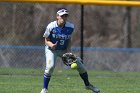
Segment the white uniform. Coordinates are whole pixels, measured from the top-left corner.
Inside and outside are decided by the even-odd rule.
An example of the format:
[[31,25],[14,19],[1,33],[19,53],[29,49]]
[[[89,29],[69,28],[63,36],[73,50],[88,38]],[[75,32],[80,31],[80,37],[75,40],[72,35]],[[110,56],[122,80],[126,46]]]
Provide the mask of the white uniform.
[[[45,74],[52,76],[50,75],[52,74],[55,67],[57,57],[59,56],[60,58],[65,52],[66,54],[66,50],[68,46],[69,41],[71,38],[72,33],[74,30],[74,25],[72,23],[68,22],[66,22],[65,26],[62,28],[57,25],[57,21],[53,21],[55,22],[52,22],[48,25],[44,34],[43,37],[48,38],[49,38],[52,43],[56,43],[57,41],[57,48],[56,46],[55,50],[53,50],[48,46],[46,45],[45,49],[46,61],[46,65]],[[83,65],[80,61],[80,59],[77,64],[78,64],[78,69],[76,69],[80,72],[78,73],[82,73],[86,72],[86,71]]]

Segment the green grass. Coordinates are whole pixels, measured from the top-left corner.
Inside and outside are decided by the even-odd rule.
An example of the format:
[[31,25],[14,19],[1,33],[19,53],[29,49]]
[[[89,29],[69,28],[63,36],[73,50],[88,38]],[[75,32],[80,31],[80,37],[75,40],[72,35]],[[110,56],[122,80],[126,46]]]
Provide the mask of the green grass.
[[[43,81],[43,70],[33,69],[24,69],[0,68],[0,93],[40,93],[42,87]],[[140,89],[140,76],[139,72],[109,72],[105,71],[101,72],[98,72],[91,70],[89,71],[88,72],[90,81],[101,88],[101,93],[139,93]],[[93,93],[90,91],[85,89],[83,85],[83,83],[79,76],[77,71],[73,70],[55,70],[55,71],[51,79],[49,87],[49,93]]]

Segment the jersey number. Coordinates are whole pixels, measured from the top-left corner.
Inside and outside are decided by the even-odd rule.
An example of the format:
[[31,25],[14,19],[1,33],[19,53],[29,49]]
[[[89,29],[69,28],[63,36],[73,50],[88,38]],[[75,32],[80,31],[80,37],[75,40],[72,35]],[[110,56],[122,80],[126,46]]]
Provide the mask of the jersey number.
[[64,42],[64,40],[60,40],[60,45],[64,45],[65,40]]

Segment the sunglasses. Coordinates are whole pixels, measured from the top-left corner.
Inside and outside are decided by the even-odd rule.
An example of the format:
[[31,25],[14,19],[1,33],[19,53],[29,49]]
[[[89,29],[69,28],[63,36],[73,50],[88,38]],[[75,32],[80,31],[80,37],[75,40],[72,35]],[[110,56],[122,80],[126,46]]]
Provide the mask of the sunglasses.
[[68,14],[65,14],[60,17],[68,17]]

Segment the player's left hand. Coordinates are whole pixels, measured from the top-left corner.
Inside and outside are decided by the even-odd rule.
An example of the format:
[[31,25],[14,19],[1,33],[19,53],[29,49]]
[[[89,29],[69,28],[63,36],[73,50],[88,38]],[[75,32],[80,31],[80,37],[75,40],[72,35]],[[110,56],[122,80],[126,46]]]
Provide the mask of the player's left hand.
[[72,53],[64,53],[62,56],[62,60],[65,65],[70,66],[71,66],[72,63],[76,62],[77,58],[76,55],[75,55]]

